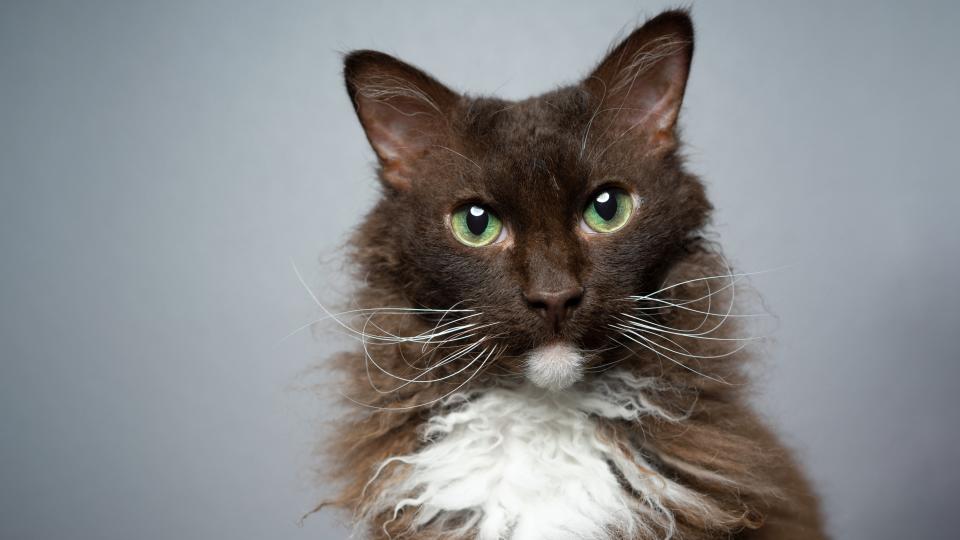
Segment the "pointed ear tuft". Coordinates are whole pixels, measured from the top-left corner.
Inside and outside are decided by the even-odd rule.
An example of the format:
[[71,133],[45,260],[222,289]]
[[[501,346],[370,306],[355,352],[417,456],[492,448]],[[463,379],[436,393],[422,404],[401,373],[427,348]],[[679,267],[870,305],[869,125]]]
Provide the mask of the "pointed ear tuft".
[[626,134],[643,137],[656,148],[673,148],[677,144],[674,130],[681,106],[693,53],[694,33],[691,19],[685,11],[667,11],[651,19],[618,44],[583,83],[597,104],[598,110],[603,113],[601,118],[609,123],[617,135]]
[[436,141],[449,133],[451,112],[458,99],[457,95],[425,73],[389,55],[375,51],[363,50],[349,53],[344,60],[344,76],[348,92],[369,141],[380,161],[382,179],[389,185],[397,189],[408,189],[412,182],[414,164]]

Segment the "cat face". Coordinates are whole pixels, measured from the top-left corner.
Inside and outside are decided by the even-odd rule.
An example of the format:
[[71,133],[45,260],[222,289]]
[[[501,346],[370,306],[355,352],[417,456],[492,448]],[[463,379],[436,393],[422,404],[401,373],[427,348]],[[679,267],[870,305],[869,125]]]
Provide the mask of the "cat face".
[[483,323],[492,325],[504,349],[523,361],[529,379],[542,386],[560,389],[579,379],[581,371],[610,342],[607,328],[625,308],[628,297],[655,290],[692,235],[705,224],[710,208],[699,181],[682,170],[674,131],[692,53],[692,29],[686,15],[667,12],[625,38],[583,83],[519,102],[459,95],[417,69],[382,53],[362,51],[348,55],[345,66],[347,86],[359,118],[379,160],[384,194],[360,231],[361,258],[368,276],[419,306],[476,310]]

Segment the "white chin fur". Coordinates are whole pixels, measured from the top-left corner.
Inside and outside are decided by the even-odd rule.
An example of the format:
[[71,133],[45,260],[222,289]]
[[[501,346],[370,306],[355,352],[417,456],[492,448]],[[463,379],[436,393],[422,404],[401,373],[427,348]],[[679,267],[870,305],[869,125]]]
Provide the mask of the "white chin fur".
[[574,348],[567,344],[557,343],[536,348],[528,353],[526,364],[526,377],[530,382],[539,387],[553,391],[559,391],[571,386],[582,378],[584,360],[582,355]]

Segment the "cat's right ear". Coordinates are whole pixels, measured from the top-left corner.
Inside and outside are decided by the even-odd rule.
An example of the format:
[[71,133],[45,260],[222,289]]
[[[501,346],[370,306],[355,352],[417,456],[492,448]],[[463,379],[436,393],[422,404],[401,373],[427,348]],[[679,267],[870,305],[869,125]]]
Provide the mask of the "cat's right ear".
[[408,189],[412,185],[416,161],[450,132],[450,114],[460,96],[422,71],[389,55],[375,51],[362,50],[352,52],[345,57],[344,74],[347,90],[368,139],[378,157],[381,167],[381,178],[388,186],[400,190]]
[[609,125],[616,136],[629,136],[640,140],[656,150],[673,149],[677,144],[675,128],[683,98],[693,54],[694,30],[689,14],[681,9],[665,12],[649,20],[614,47],[584,83],[590,94],[598,99],[598,120]]

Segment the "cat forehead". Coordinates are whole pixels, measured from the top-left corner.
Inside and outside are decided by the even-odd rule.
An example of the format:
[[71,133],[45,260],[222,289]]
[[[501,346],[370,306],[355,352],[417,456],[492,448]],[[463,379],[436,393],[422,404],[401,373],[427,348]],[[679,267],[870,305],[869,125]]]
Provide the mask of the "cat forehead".
[[484,170],[484,181],[488,187],[501,193],[517,195],[522,192],[543,193],[547,190],[556,196],[572,189],[578,192],[585,180],[585,164],[581,160],[580,144],[586,110],[576,90],[569,89],[517,102],[483,99],[472,104],[465,132],[473,154]]
[[475,98],[470,100],[466,108],[464,123],[467,135],[474,138],[489,139],[493,142],[510,143],[522,145],[534,144],[540,140],[570,136],[577,124],[581,124],[588,111],[586,94],[582,89],[575,87],[567,87],[553,92],[519,101],[509,101],[487,98]]

